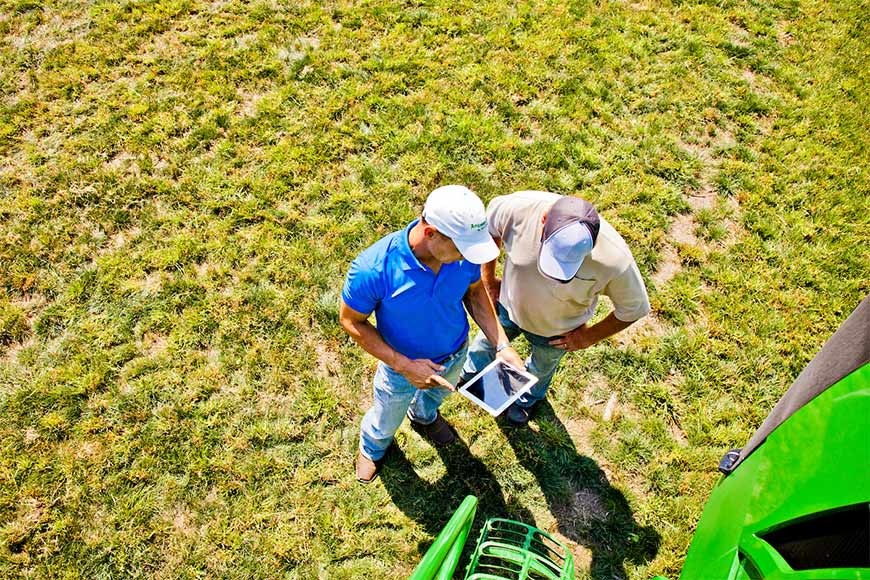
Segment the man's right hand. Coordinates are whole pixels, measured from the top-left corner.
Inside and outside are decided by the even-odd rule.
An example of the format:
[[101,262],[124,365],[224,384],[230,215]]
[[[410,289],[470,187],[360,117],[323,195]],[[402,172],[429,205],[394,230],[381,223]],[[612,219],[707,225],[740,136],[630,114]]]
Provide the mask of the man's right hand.
[[422,390],[438,387],[444,387],[454,392],[456,388],[443,377],[436,373],[443,371],[447,368],[428,359],[406,359],[394,369],[400,373],[412,384],[417,388]]

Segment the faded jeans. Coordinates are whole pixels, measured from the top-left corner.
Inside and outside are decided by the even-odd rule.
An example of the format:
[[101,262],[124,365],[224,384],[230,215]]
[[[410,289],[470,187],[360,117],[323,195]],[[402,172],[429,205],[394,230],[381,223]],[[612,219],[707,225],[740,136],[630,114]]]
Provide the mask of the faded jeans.
[[[557,368],[566,351],[552,346],[548,342],[556,337],[545,337],[525,331],[511,321],[505,308],[499,302],[497,306],[498,318],[509,340],[512,341],[521,334],[525,336],[531,346],[531,354],[526,360],[525,365],[528,372],[537,377],[538,381],[529,392],[518,399],[516,404],[521,407],[528,408],[544,398]],[[495,358],[495,348],[486,338],[482,332],[478,332],[468,351],[468,357],[462,370],[461,380],[469,380]]]
[[[380,460],[392,442],[395,434],[406,415],[415,422],[421,424],[430,424],[437,419],[438,409],[450,391],[442,386],[429,389],[418,389],[402,375],[384,363],[379,362],[375,376],[373,389],[374,401],[362,420],[359,447],[362,454],[374,461]],[[446,369],[439,374],[452,384],[456,383],[465,360],[468,348],[466,343],[459,350],[440,363]]]

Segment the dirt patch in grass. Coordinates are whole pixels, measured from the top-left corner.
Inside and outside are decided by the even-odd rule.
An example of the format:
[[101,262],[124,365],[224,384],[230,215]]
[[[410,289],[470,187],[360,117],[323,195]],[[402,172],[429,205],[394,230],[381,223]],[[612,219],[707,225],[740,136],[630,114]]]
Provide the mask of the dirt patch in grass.
[[592,551],[585,546],[571,539],[574,538],[583,539],[595,525],[607,521],[609,514],[602,498],[592,490],[583,488],[572,491],[566,501],[552,508],[553,515],[558,523],[558,530],[552,532],[553,536],[564,543],[571,552],[575,560],[575,569],[588,569],[592,560]]
[[657,287],[661,288],[677,275],[683,268],[676,245],[683,244],[694,246],[699,242],[694,234],[695,224],[692,214],[681,214],[674,219],[667,236],[668,244],[662,249],[660,261],[655,273],[650,277]]
[[100,250],[99,254],[104,254],[122,249],[122,248],[141,234],[141,228],[137,227],[133,227],[127,230],[120,231],[110,236],[108,243],[105,247]]
[[787,47],[791,46],[794,42],[794,37],[787,29],[791,23],[788,21],[779,21],[776,26],[777,34],[777,40],[780,46]]
[[328,345],[317,341],[314,345],[316,355],[317,369],[318,374],[322,377],[332,377],[337,376],[341,368],[339,354]]
[[709,209],[715,206],[717,197],[715,190],[710,184],[705,183],[699,190],[688,194],[686,200],[695,212],[701,209]]
[[736,139],[730,130],[720,127],[712,127],[679,142],[680,147],[695,157],[700,161],[700,186],[699,191],[690,193],[689,197],[696,195],[703,197],[709,197],[707,190],[714,192],[711,184],[721,165],[721,160],[718,152],[733,148],[736,144]]
[[46,7],[43,11],[42,23],[29,31],[10,36],[13,45],[18,50],[31,49],[45,54],[63,44],[82,39],[86,36],[90,29],[90,21],[87,17],[71,18],[72,14],[62,14],[52,11]]
[[293,403],[296,397],[289,394],[262,391],[257,394],[257,402],[255,410],[258,415],[265,416],[289,414],[292,409]]
[[[700,161],[699,186],[684,193],[683,197],[693,211],[691,213],[681,214],[675,217],[668,232],[667,245],[661,250],[661,257],[656,271],[650,278],[660,289],[676,276],[685,266],[679,255],[688,251],[693,260],[704,258],[709,246],[698,239],[696,232],[698,227],[697,218],[702,217],[702,213],[715,212],[720,202],[715,188],[713,184],[722,164],[720,153],[736,146],[737,142],[732,132],[726,128],[708,126],[703,132],[680,142],[680,146]],[[737,224],[726,222],[720,225],[728,230],[734,228]],[[714,111],[709,114],[714,118],[719,114]],[[756,76],[749,71],[753,80]]]
[[197,529],[192,525],[193,515],[188,508],[181,506],[177,506],[172,514],[170,519],[172,528],[175,532],[185,537],[191,537],[197,533]]
[[22,342],[12,344],[6,348],[5,352],[0,359],[4,363],[12,364],[17,362],[19,353],[23,350],[31,347],[36,344],[35,338],[31,336]]
[[743,226],[737,221],[731,219],[727,219],[722,223],[727,235],[720,241],[719,246],[722,250],[730,247],[737,243],[745,233]]
[[146,353],[152,356],[159,355],[166,351],[168,344],[168,337],[163,335],[148,333],[143,338],[143,347]]
[[267,96],[263,93],[258,93],[241,90],[237,90],[237,97],[238,103],[237,112],[243,117],[248,117],[248,118],[256,116],[258,104]]
[[669,239],[679,244],[697,245],[698,241],[694,233],[696,225],[692,214],[681,214],[676,217],[673,222],[668,235]]
[[360,390],[359,393],[359,403],[358,407],[362,415],[373,405],[373,390],[371,380],[365,380],[358,385]]
[[147,333],[142,337],[140,349],[146,356],[155,357],[165,353],[168,347],[168,337],[166,336],[154,333]]
[[98,441],[90,440],[79,444],[77,442],[74,455],[77,460],[83,460],[92,459],[98,457],[102,454],[103,448],[102,444]]
[[651,277],[652,280],[657,287],[662,287],[673,278],[683,269],[676,249],[671,245],[666,245],[662,251],[662,257],[656,271]]
[[171,61],[178,57],[179,54],[184,54],[185,48],[176,30],[170,29],[156,36],[143,46],[140,53],[140,58],[146,61],[152,61],[160,59]]
[[597,421],[590,419],[568,419],[563,421],[566,430],[574,444],[578,452],[583,455],[592,456],[594,452],[591,442],[592,440],[592,434],[597,425]]
[[684,141],[680,141],[680,147],[699,159],[702,164],[702,169],[708,166],[719,164],[713,155],[713,151],[710,145],[710,139],[708,135],[702,135],[697,137],[697,141],[690,142]]
[[141,176],[141,172],[138,162],[138,157],[126,151],[122,151],[117,154],[111,159],[107,161],[105,166],[110,172],[127,174],[137,178]]
[[142,293],[146,295],[153,296],[159,293],[164,281],[164,274],[161,272],[153,272],[149,274],[139,283]]
[[28,427],[24,433],[24,437],[23,438],[25,443],[29,445],[37,441],[40,437],[38,430],[32,427]]
[[717,150],[726,149],[732,147],[737,143],[732,131],[724,127],[714,125],[708,127],[701,131],[694,133],[678,143],[683,149],[696,156],[703,162],[710,164],[717,164],[716,153]]
[[194,270],[198,278],[207,278],[212,270],[215,269],[213,265],[207,262],[202,262],[194,265]]
[[28,294],[18,299],[11,300],[12,304],[24,311],[26,316],[32,321],[36,317],[38,313],[47,303],[47,299],[42,295],[37,293]]
[[674,440],[682,447],[688,447],[688,440],[684,432],[676,423],[672,423],[669,425],[669,429]]
[[760,117],[756,120],[760,133],[765,136],[766,136],[771,134],[776,120],[776,115],[765,115]]
[[729,36],[729,41],[736,46],[743,48],[749,48],[751,45],[751,33],[739,23],[732,22],[732,32]]
[[584,546],[575,542],[558,531],[551,532],[556,539],[562,542],[568,547],[574,559],[575,569],[589,569],[592,561],[592,552]]
[[594,372],[589,376],[583,389],[583,402],[587,408],[591,409],[606,402],[606,398],[605,393],[609,392],[609,388],[607,379],[602,373]]
[[[650,312],[648,315],[634,323],[625,330],[616,335],[615,340],[616,344],[620,346],[625,346],[629,344],[636,344],[647,339],[655,339],[661,337],[666,333],[666,329],[664,325],[654,312]],[[654,276],[661,274],[667,274],[672,278],[676,271],[665,273],[658,270]],[[657,286],[662,282],[656,281]]]

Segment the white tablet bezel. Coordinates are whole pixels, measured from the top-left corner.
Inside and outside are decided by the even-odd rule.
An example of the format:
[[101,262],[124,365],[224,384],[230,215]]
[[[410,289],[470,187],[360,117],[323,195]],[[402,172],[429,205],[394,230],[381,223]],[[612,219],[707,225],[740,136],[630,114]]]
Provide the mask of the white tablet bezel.
[[[494,417],[498,416],[503,412],[514,402],[529,391],[538,382],[538,378],[528,372],[524,369],[518,369],[502,360],[497,358],[487,365],[482,371],[477,374],[468,382],[458,389],[461,394]],[[505,365],[518,373],[522,376],[529,379],[529,382],[521,389],[510,397],[498,408],[494,409],[469,392],[467,390],[483,376],[499,364]]]

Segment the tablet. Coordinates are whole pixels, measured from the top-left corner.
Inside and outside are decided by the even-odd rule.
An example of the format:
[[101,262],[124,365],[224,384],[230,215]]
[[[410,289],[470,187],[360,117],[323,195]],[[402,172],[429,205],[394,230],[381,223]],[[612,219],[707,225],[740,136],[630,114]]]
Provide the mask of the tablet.
[[524,370],[519,370],[499,359],[495,359],[480,372],[458,390],[464,396],[486,411],[494,417],[499,415],[521,396],[529,391],[539,379]]

